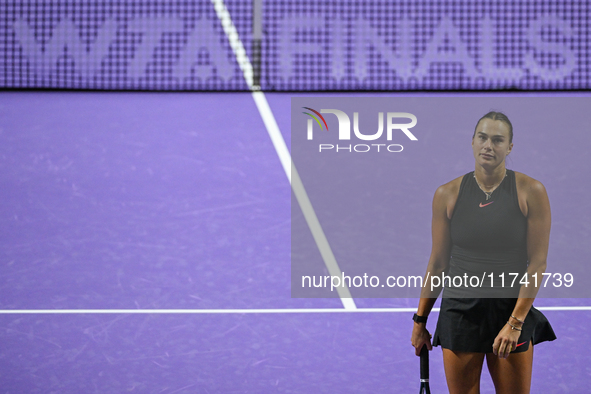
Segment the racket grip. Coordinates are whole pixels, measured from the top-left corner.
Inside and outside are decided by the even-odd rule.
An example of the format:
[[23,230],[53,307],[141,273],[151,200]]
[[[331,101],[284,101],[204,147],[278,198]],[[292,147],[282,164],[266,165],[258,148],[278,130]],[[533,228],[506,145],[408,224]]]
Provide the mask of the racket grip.
[[423,346],[420,353],[420,379],[429,379],[429,352],[426,345],[423,345]]

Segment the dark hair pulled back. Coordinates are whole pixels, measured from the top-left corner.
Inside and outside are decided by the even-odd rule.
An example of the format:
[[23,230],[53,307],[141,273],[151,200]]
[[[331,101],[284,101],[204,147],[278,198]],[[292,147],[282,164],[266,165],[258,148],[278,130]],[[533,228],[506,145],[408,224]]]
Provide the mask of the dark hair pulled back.
[[506,115],[500,112],[495,111],[491,111],[479,119],[476,125],[474,132],[473,137],[475,136],[476,128],[477,128],[479,123],[484,119],[498,120],[504,123],[508,126],[509,130],[509,142],[512,143],[513,133],[513,129],[512,125],[510,121]]

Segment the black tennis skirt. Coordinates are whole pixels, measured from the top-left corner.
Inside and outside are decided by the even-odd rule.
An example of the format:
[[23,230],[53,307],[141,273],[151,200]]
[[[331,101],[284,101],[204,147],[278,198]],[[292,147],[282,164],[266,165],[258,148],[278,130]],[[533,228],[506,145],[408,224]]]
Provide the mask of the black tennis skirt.
[[[492,353],[492,347],[495,339],[513,312],[517,299],[513,298],[443,298],[439,317],[433,339],[433,345],[438,346],[455,351],[464,352]],[[528,350],[530,343],[536,344],[546,341],[553,341],[556,336],[550,324],[544,315],[532,306],[527,316],[517,343],[518,347],[511,353],[518,353]]]

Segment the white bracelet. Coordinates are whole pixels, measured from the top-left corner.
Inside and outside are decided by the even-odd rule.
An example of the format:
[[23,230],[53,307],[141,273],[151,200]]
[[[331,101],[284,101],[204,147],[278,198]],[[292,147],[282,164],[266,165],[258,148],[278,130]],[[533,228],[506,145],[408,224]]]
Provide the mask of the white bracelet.
[[510,316],[519,322],[523,324],[524,324],[524,321],[517,318],[513,315]]
[[512,330],[521,331],[522,331],[522,328],[519,328],[513,325],[508,321],[507,320],[507,324],[509,324],[511,326]]

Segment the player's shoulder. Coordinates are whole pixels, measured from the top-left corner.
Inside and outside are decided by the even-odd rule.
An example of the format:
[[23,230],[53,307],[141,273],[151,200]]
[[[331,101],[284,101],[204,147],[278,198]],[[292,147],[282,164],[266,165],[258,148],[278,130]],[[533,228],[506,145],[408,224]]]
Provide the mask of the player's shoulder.
[[545,194],[546,190],[544,186],[540,181],[520,172],[514,171],[515,175],[515,180],[518,190],[525,192],[529,195],[536,195]]
[[438,187],[435,193],[435,199],[441,199],[446,201],[451,198],[455,199],[458,195],[462,180],[464,176],[464,174]]

